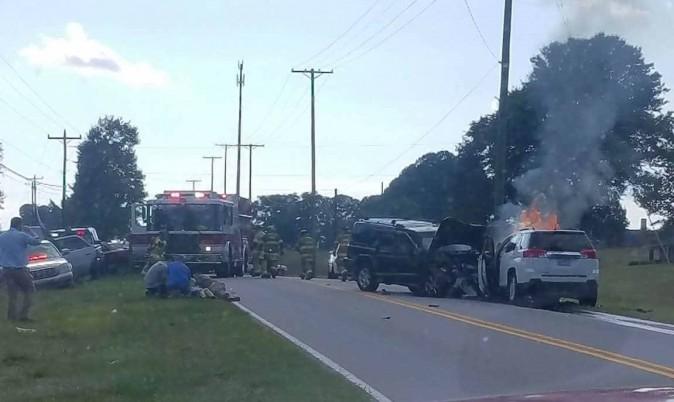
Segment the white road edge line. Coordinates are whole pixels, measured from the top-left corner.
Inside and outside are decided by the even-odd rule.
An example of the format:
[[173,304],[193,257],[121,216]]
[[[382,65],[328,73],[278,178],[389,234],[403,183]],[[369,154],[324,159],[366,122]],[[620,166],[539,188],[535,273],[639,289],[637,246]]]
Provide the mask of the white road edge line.
[[674,335],[674,329],[668,329],[669,325],[663,323],[653,322],[649,325],[650,322],[645,320],[633,319],[629,317],[618,316],[609,314],[589,311],[586,311],[585,314],[591,317],[620,326],[642,329],[643,330],[669,335]]
[[275,325],[266,320],[239,302],[233,302],[233,304],[243,311],[247,313],[257,321],[271,329],[308,353],[321,362],[341,375],[349,381],[364,391],[378,402],[393,402],[389,398],[332,360]]

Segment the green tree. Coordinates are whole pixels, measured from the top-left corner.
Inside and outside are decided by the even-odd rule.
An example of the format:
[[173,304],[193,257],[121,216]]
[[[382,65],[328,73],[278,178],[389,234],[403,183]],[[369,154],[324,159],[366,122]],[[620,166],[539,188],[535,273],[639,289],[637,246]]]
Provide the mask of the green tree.
[[[335,198],[318,195],[313,197],[308,192],[301,195],[294,194],[278,194],[259,197],[255,204],[255,222],[264,225],[273,225],[285,243],[290,245],[295,244],[302,229],[312,230],[312,217],[316,216],[318,232],[321,246],[331,247],[335,240],[335,230],[342,230],[351,227],[356,218],[356,214],[359,204],[358,200],[346,195],[337,195],[336,214],[335,213]],[[339,227],[335,228],[335,217],[337,218],[336,222]]]
[[359,212],[361,216],[380,217],[394,217],[437,221],[455,213],[454,199],[457,190],[455,186],[462,180],[457,180],[456,157],[448,151],[441,151],[425,154],[414,163],[406,167],[390,184],[381,196],[366,197],[362,202]]
[[137,128],[120,118],[108,116],[99,119],[98,124],[90,129],[86,139],[78,147],[77,172],[71,200],[74,221],[79,225],[90,225],[96,227],[100,235],[106,238],[125,235],[129,231],[130,210],[132,203],[141,201],[146,195],[143,182],[144,176],[137,166],[137,160],[134,147],[140,142]]
[[[618,37],[600,34],[588,39],[572,39],[547,45],[532,61],[533,69],[525,83],[509,95],[504,112],[507,127],[506,194],[510,202],[527,204],[539,194],[544,194],[567,226],[577,226],[586,212],[598,206],[606,206],[623,194],[627,186],[634,186],[652,195],[655,184],[646,189],[647,179],[654,183],[663,183],[671,159],[662,150],[662,141],[672,145],[671,115],[662,112],[666,89],[653,65],[645,62],[640,49],[630,45]],[[496,116],[490,114],[472,124],[458,153],[459,166],[480,165],[483,172],[477,183],[491,183],[493,177],[494,143],[497,133]],[[474,200],[469,196],[472,191],[468,185],[458,207],[467,209]]]

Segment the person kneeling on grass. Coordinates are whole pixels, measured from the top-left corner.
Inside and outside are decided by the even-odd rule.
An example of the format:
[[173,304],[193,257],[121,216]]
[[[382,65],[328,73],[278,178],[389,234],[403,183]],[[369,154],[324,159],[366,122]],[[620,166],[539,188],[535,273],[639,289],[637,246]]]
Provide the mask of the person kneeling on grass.
[[190,285],[191,271],[187,265],[182,260],[180,255],[169,257],[170,260],[167,265],[167,275],[166,286],[169,292],[173,294],[175,293],[185,295],[190,294]]
[[191,272],[189,268],[185,265],[180,256],[170,256],[168,262],[162,261],[155,262],[147,271],[144,278],[145,292],[147,296],[155,296],[166,297],[170,294],[181,294],[186,295],[190,293],[190,284]]
[[167,288],[167,283],[168,267],[166,261],[157,261],[148,269],[144,276],[145,294],[148,296],[155,296],[166,297],[168,293]]

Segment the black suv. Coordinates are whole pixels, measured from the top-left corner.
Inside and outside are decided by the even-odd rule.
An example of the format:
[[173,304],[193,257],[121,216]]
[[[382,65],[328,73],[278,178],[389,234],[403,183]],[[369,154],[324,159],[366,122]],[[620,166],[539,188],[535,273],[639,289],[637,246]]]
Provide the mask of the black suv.
[[381,283],[407,286],[416,294],[423,286],[423,282],[428,275],[426,258],[438,226],[430,222],[388,218],[371,218],[358,221],[354,224],[346,262],[352,276],[356,281],[360,289],[364,291],[375,291]]

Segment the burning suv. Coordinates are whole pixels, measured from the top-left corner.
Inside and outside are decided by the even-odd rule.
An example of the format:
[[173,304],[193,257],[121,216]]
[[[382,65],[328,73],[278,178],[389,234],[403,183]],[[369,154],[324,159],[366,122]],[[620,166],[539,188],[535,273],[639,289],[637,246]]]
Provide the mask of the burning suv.
[[596,306],[598,288],[599,264],[596,252],[585,232],[578,230],[536,230],[528,229],[514,233],[507,237],[496,247],[487,238],[479,266],[478,280],[480,290],[486,294],[505,294],[510,303],[517,304],[528,298],[539,304],[555,304],[562,298],[573,298],[578,300],[581,305]]

